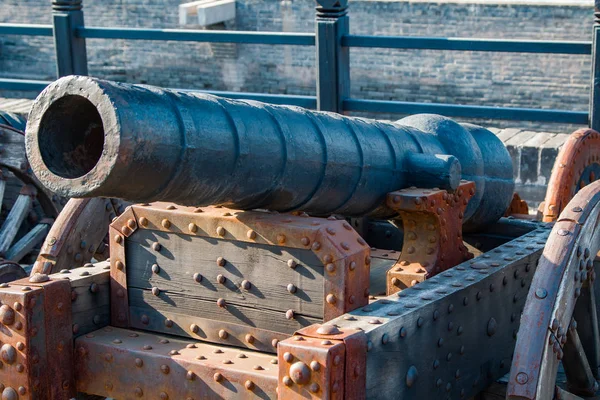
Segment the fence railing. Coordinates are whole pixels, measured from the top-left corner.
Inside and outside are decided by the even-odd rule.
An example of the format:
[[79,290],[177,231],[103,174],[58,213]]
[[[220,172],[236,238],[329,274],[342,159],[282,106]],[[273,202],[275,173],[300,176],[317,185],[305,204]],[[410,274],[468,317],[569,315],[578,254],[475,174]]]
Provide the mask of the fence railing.
[[[593,42],[579,41],[502,40],[465,38],[420,37],[350,35],[348,28],[347,1],[340,1],[332,8],[325,8],[326,0],[317,0],[316,34],[243,31],[214,31],[194,30],[88,27],[83,24],[82,0],[62,0],[53,2],[53,25],[0,24],[0,35],[10,35],[54,37],[57,65],[57,77],[73,74],[87,75],[86,39],[111,39],[260,44],[277,45],[316,46],[317,96],[303,96],[217,91],[201,91],[232,98],[244,98],[279,104],[287,104],[336,112],[371,112],[407,114],[422,113],[435,113],[453,117],[534,121],[589,125],[596,129],[600,129],[600,119],[596,110],[600,101],[600,68],[595,68],[600,59],[597,50],[600,32],[600,18],[595,18]],[[590,112],[562,110],[486,106],[359,99],[350,97],[350,78],[349,51],[350,47],[361,48],[418,49],[449,51],[469,51],[590,55],[592,59],[592,92],[590,98]],[[0,78],[0,89],[20,91],[41,91],[50,81]]]

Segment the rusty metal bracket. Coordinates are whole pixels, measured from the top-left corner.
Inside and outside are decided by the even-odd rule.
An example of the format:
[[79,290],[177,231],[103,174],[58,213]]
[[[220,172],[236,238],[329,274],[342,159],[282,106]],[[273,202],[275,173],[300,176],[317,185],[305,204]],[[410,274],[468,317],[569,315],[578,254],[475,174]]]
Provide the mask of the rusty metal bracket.
[[78,391],[102,396],[127,399],[136,398],[153,398],[167,400],[211,398],[236,399],[246,398],[277,399],[277,359],[271,355],[245,350],[217,346],[192,340],[165,336],[144,332],[107,327],[78,338],[75,343],[75,358],[77,387]]
[[367,339],[363,332],[354,330],[342,331],[332,325],[323,325],[317,324],[305,328],[297,332],[295,336],[280,342],[278,350],[279,368],[279,398],[286,399],[302,398],[325,399],[364,399],[366,394],[366,367]]
[[404,239],[402,251],[399,262],[387,272],[387,293],[391,294],[416,284],[473,257],[462,241],[462,229],[464,213],[470,198],[475,194],[475,182],[461,181],[457,190],[453,193],[445,190],[412,188],[388,193],[387,206],[398,211],[401,217],[404,230]]
[[0,288],[0,299],[2,303],[0,307],[0,340],[3,344],[0,350],[3,366],[0,370],[0,382],[2,382],[2,397],[8,399],[67,399],[74,396],[71,321],[71,294],[69,281],[63,280],[52,280],[46,275],[38,274],[29,279],[25,279],[9,284],[3,284]]

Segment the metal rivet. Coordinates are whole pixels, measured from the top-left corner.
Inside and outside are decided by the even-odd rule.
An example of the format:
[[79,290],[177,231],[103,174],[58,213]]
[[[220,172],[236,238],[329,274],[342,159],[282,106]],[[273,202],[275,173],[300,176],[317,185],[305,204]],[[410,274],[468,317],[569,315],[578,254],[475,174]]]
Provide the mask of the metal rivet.
[[537,288],[535,292],[535,296],[540,299],[542,299],[546,298],[547,294],[547,291],[543,288]]
[[218,226],[216,229],[216,231],[217,235],[222,236],[224,236],[226,234],[226,230],[221,226]]

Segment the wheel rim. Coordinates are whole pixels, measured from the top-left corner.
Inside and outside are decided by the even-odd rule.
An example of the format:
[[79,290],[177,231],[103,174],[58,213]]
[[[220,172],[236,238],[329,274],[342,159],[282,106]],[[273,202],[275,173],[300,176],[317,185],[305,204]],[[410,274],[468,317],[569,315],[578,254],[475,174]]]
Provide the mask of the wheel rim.
[[592,129],[580,129],[571,134],[561,149],[556,159],[548,185],[547,193],[544,201],[543,214],[543,222],[555,222],[561,212],[577,192],[582,188],[600,177],[600,134]]

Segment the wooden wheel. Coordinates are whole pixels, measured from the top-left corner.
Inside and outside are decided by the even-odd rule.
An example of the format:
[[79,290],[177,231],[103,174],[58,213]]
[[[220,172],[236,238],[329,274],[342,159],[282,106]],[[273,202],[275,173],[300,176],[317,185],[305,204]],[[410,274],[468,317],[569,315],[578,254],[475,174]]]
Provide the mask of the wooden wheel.
[[592,129],[579,129],[570,136],[560,151],[554,164],[543,206],[542,217],[544,222],[551,222],[556,220],[560,213],[579,190],[600,177],[600,134]]
[[108,229],[111,221],[123,212],[125,204],[117,200],[98,198],[90,198],[86,199],[71,199],[64,207],[50,231],[42,246],[41,251],[32,269],[31,274],[38,273],[51,274],[62,270],[80,267],[94,259],[100,261],[108,258]]
[[[521,319],[507,391],[507,399],[578,399],[592,395],[599,389],[596,380],[599,376],[600,358],[600,334],[598,320],[600,289],[596,278],[595,257],[600,249],[600,182],[596,182],[582,188],[563,210],[551,233],[534,276]],[[566,385],[557,385],[557,373],[561,362],[567,381]]]
[[32,175],[25,157],[23,129],[26,121],[16,115],[0,112],[0,203],[2,207],[0,215],[0,283],[6,282],[12,278],[26,275],[25,271],[17,272],[20,264],[30,265],[34,260],[37,252],[61,206],[61,199],[52,196],[44,189]]

